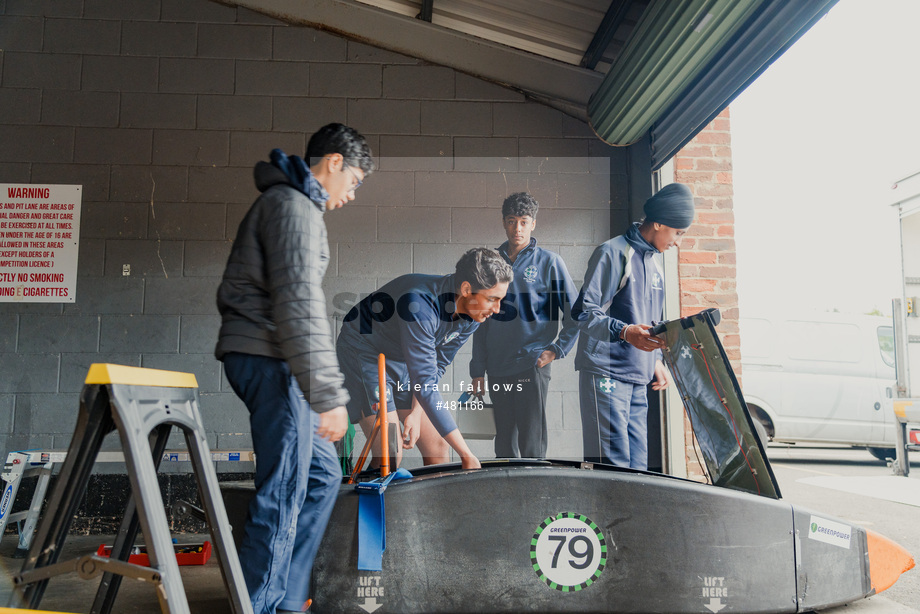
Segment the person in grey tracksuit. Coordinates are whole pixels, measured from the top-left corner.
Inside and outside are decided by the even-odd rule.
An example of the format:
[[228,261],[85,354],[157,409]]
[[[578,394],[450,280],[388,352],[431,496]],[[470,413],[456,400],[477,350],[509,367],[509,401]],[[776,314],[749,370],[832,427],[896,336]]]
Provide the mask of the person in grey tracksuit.
[[570,310],[581,331],[574,365],[578,371],[585,461],[611,464],[645,470],[648,463],[647,386],[654,379],[653,390],[663,390],[670,382],[660,357],[661,340],[649,335],[648,329],[663,317],[664,294],[662,253],[671,247],[678,246],[694,215],[693,195],[683,184],[670,184],[648,199],[644,206],[645,220],[633,225],[625,233],[598,246],[590,258],[581,292]]

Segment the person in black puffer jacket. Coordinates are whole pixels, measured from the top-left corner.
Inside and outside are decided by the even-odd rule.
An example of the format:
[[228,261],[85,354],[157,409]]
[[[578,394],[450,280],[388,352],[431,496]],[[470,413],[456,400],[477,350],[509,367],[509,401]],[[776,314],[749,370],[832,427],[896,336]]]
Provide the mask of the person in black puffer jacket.
[[341,124],[328,124],[310,137],[305,160],[274,149],[268,162],[258,162],[254,171],[256,185],[261,193],[240,224],[217,295],[217,307],[223,319],[214,356],[223,362],[228,381],[249,410],[254,452],[256,456],[255,495],[250,507],[239,557],[255,613],[302,612],[308,600],[312,564],[333,508],[342,475],[334,443],[346,433],[348,422],[345,406],[349,399],[338,364],[321,283],[330,258],[323,213],[345,205],[375,166],[365,139],[357,131]]

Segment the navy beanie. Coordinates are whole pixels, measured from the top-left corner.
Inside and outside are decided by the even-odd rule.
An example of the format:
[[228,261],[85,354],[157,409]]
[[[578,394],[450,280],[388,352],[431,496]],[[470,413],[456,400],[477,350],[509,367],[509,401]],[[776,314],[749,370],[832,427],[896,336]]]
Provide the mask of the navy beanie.
[[691,224],[694,217],[694,200],[690,189],[684,184],[674,183],[666,186],[647,200],[643,207],[646,222],[657,222],[676,229],[687,229]]

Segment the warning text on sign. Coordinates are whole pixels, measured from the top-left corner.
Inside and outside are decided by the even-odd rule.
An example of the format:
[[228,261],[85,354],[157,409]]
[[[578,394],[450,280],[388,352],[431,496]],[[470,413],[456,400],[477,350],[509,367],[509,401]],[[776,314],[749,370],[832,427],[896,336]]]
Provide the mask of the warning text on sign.
[[0,302],[20,301],[25,302],[74,302],[76,295],[76,283],[82,189],[79,185],[36,185],[0,184]]

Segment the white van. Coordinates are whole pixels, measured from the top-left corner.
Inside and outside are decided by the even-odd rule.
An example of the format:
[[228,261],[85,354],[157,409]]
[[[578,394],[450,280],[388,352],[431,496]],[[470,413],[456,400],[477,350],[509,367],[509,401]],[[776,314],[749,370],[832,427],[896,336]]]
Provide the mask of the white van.
[[839,443],[865,447],[880,460],[894,457],[895,429],[892,402],[896,381],[892,322],[884,317],[823,313],[804,316],[788,316],[742,317],[740,321],[743,395],[752,416],[763,424],[767,435],[774,441],[787,443],[806,442]]

